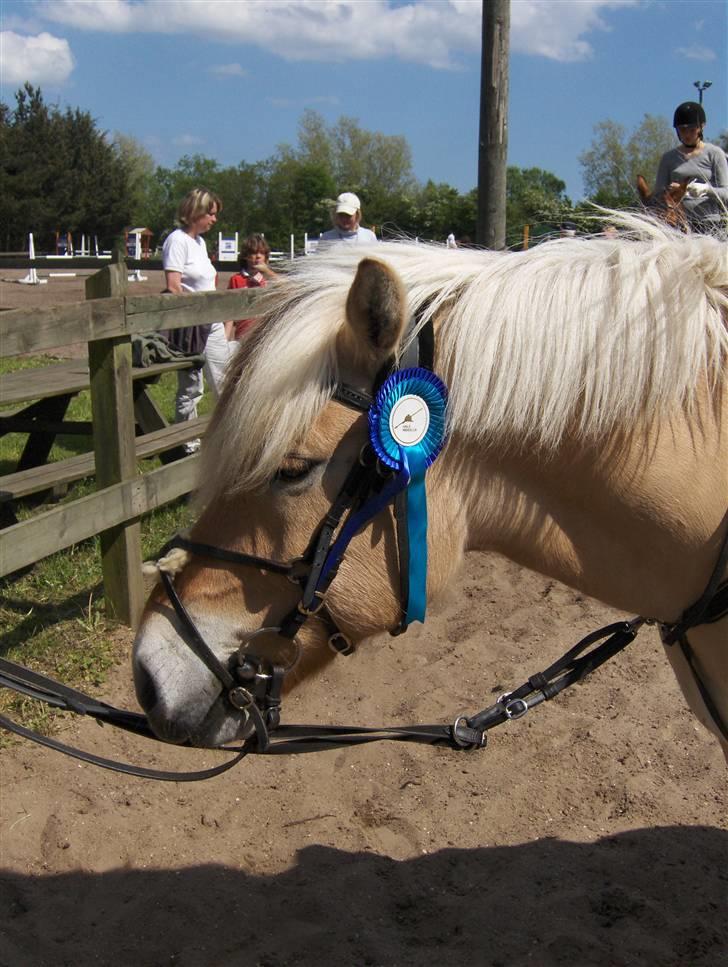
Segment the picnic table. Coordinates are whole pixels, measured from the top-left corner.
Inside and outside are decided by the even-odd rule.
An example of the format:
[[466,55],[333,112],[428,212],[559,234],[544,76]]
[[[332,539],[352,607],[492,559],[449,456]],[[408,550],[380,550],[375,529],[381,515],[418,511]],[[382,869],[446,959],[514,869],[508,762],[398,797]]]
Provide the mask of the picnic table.
[[[66,421],[65,416],[71,400],[90,385],[89,368],[86,360],[69,360],[44,367],[15,371],[0,378],[0,405],[30,404],[0,415],[0,436],[11,432],[28,433],[28,439],[15,471],[30,469],[45,463],[57,436],[78,434],[92,435],[92,424],[88,421]],[[146,433],[163,429],[168,423],[148,393],[149,386],[157,381],[164,372],[190,367],[190,360],[180,359],[143,367],[132,367],[135,418],[141,432]]]
[[[15,371],[0,377],[0,406],[17,407],[0,413],[0,436],[10,433],[23,433],[29,435],[14,471],[0,478],[0,528],[16,522],[11,501],[57,488],[96,472],[93,452],[47,464],[53,445],[59,435],[93,435],[92,422],[67,420],[66,415],[71,400],[90,386],[89,366],[85,359],[74,359],[42,367]],[[170,426],[147,390],[162,374],[192,366],[190,359],[180,359],[131,368],[135,420],[137,429],[136,448],[138,459],[157,454],[166,462],[186,456],[181,444],[203,434],[207,424],[207,417]]]

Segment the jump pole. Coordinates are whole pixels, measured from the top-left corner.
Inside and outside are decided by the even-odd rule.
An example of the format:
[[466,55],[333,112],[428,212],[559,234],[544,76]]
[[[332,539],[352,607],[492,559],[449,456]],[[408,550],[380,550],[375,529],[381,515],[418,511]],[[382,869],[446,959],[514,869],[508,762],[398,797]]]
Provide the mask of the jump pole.
[[[19,284],[27,284],[32,285],[43,284],[47,284],[48,279],[40,279],[37,274],[35,267],[31,267],[28,273],[24,278],[16,280]],[[28,242],[29,260],[35,260],[34,238],[32,231],[28,237]]]
[[[141,234],[137,232],[134,236],[135,240],[134,251],[134,256],[137,261],[141,259]],[[141,275],[141,271],[138,267],[132,274],[128,276],[128,282],[137,282],[146,281],[148,277]]]

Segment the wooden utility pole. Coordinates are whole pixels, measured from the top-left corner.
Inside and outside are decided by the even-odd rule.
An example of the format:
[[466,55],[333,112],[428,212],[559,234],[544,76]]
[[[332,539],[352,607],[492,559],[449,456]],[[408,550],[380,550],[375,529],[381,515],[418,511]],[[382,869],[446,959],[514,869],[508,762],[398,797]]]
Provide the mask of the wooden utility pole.
[[507,139],[509,56],[510,0],[483,0],[479,145],[477,237],[478,244],[497,250],[505,248]]

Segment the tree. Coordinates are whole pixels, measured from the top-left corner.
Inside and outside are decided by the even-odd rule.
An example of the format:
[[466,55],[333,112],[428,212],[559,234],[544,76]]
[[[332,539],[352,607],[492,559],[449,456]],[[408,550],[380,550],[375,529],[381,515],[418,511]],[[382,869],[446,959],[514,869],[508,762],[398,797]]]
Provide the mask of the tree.
[[430,180],[426,184],[418,196],[414,212],[416,223],[416,234],[432,240],[444,241],[451,232],[457,236],[462,235],[461,227],[459,223],[459,211],[460,195],[456,189],[445,183],[437,184]]
[[128,199],[131,214],[130,221],[136,226],[140,226],[144,223],[150,208],[155,205],[156,185],[156,164],[151,154],[133,137],[117,132],[114,136],[114,145],[120,164],[126,170]]
[[393,199],[412,192],[418,187],[413,175],[411,150],[405,138],[398,135],[388,135],[363,129],[355,118],[341,116],[335,124],[328,126],[318,112],[306,110],[299,125],[297,148],[281,148],[281,160],[289,164],[293,161],[317,170],[329,178],[331,196],[343,191],[353,191],[361,198],[367,224],[380,224],[391,217],[390,209]]
[[595,136],[588,150],[581,154],[579,160],[582,167],[585,186],[590,200],[606,207],[633,207],[637,204],[636,179],[638,174],[642,174],[650,184],[653,180],[662,154],[674,145],[674,134],[668,120],[660,116],[645,115],[639,126],[628,136],[625,127],[610,120],[602,121],[594,127]]
[[38,242],[55,228],[55,196],[59,166],[58,141],[54,134],[54,125],[50,110],[44,103],[40,89],[27,84],[16,93],[16,106],[14,111],[3,104],[2,151],[0,194],[0,222],[3,226],[3,248],[22,250],[26,245],[28,232],[33,231]]
[[70,109],[63,113],[57,108],[46,106],[40,89],[28,84],[16,92],[16,106],[13,111],[4,105],[0,114],[3,153],[0,165],[0,221],[4,227],[4,248],[24,249],[29,231],[34,231],[37,242],[51,246],[56,230],[99,235],[106,244],[128,224],[129,213],[127,172],[114,145],[99,129],[89,113]]
[[58,187],[59,213],[59,229],[68,228],[75,234],[97,235],[109,241],[129,225],[131,205],[127,170],[122,165],[115,145],[99,132],[89,113],[68,109],[58,121],[59,139],[58,150],[66,170]]
[[537,237],[553,231],[554,227],[566,218],[571,210],[571,201],[565,194],[566,184],[552,173],[538,168],[523,169],[515,166],[509,166],[507,170],[506,199],[506,240],[508,247],[516,247],[522,242],[524,225],[528,225],[531,237]]

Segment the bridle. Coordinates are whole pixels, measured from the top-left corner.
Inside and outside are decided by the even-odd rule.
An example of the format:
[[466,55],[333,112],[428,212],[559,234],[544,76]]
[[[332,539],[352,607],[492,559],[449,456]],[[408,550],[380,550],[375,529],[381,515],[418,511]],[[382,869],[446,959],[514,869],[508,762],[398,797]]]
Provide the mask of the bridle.
[[[608,625],[584,637],[544,671],[531,675],[521,686],[500,696],[495,703],[474,715],[459,715],[451,725],[419,725],[404,727],[280,725],[281,692],[284,678],[292,663],[281,664],[247,648],[260,636],[274,634],[297,649],[296,635],[311,617],[328,624],[330,647],[339,655],[349,655],[355,649],[328,611],[325,599],[350,541],[368,519],[393,502],[399,559],[402,619],[392,635],[407,630],[408,570],[407,491],[394,492],[391,471],[379,461],[371,446],[365,445],[301,558],[284,562],[194,541],[178,533],[160,552],[159,576],[183,632],[180,637],[218,680],[226,700],[246,718],[247,735],[240,746],[223,748],[236,754],[221,765],[200,771],[170,772],[117,762],[69,746],[52,737],[40,735],[0,714],[0,727],[80,760],[129,775],[172,781],[194,781],[222,774],[249,754],[287,754],[317,751],[383,740],[435,744],[461,751],[484,748],[491,728],[521,716],[582,679],[627,646],[644,624],[656,624],[653,619],[638,617]],[[175,549],[226,563],[251,567],[288,578],[301,589],[298,602],[275,627],[264,627],[247,635],[231,668],[220,660],[205,640],[177,593],[173,575],[163,567],[164,556]],[[122,710],[0,657],[0,684],[57,708],[73,711],[148,738],[157,739],[143,715]],[[722,578],[728,563],[728,532],[707,586],[700,598],[671,626],[660,626],[665,645],[679,643],[708,712],[727,741],[728,729],[704,684],[686,638],[688,629],[718,620],[728,615],[728,583]],[[432,368],[435,343],[430,319],[409,344],[400,365]],[[343,383],[334,387],[331,398],[362,413],[369,411],[373,397]],[[374,391],[396,364],[391,359],[377,376]]]
[[[244,637],[233,672],[223,664],[205,641],[175,590],[173,576],[161,569],[161,581],[184,632],[183,640],[219,681],[230,705],[250,716],[258,749],[265,752],[270,743],[270,732],[280,727],[281,688],[288,668],[249,651],[247,646],[261,635],[271,633],[292,642],[308,619],[314,617],[325,622],[330,630],[328,645],[339,655],[350,655],[355,647],[337,627],[326,606],[326,594],[335,577],[351,537],[358,531],[361,521],[356,512],[364,505],[373,510],[368,519],[394,500],[398,550],[402,615],[406,616],[408,591],[406,579],[409,550],[404,523],[407,513],[406,500],[400,501],[401,493],[391,495],[392,472],[379,461],[368,443],[350,470],[328,513],[311,539],[303,557],[286,563],[193,541],[182,535],[175,536],[162,553],[178,547],[189,553],[286,576],[301,587],[299,600],[276,627],[264,627]],[[717,620],[711,614],[728,611],[728,584],[721,584],[721,576],[728,562],[728,534],[714,572],[702,596],[670,627],[661,626],[666,646],[678,642],[710,713],[727,740],[728,730],[700,677],[686,635],[688,629],[708,620]],[[434,341],[431,319],[420,331],[421,338],[414,342],[407,361],[433,367]],[[486,735],[473,726],[473,719],[458,718],[452,728],[452,738],[459,747],[481,747]],[[367,412],[374,398],[347,385],[337,384],[331,398],[360,412]],[[633,638],[642,623],[656,623],[651,619],[638,618],[610,627],[612,635],[617,631],[618,651]],[[395,364],[390,360],[378,374],[374,389],[385,380]],[[528,681],[550,697],[547,681],[536,676]],[[399,634],[408,628],[404,617],[392,634]],[[345,513],[349,517],[334,540]]]
[[[179,533],[160,551],[162,560],[171,550],[180,549],[190,554],[283,576],[300,588],[299,600],[277,625],[263,627],[245,636],[237,654],[237,663],[232,670],[220,660],[205,640],[177,593],[172,575],[162,567],[159,572],[161,582],[182,629],[182,639],[219,682],[228,701],[235,709],[250,716],[258,747],[263,751],[269,745],[269,732],[280,725],[281,690],[285,674],[296,663],[277,663],[250,651],[248,647],[259,636],[272,634],[296,645],[297,634],[310,618],[317,618],[329,628],[328,645],[337,654],[346,656],[354,652],[355,646],[337,626],[326,605],[327,592],[336,575],[349,543],[365,522],[393,502],[397,531],[402,619],[391,633],[397,635],[407,630],[408,568],[409,547],[406,526],[407,504],[406,493],[394,487],[394,472],[379,460],[371,444],[367,443],[362,448],[325,516],[309,541],[307,549],[301,557],[285,562],[194,541]],[[330,398],[361,413],[369,413],[377,389],[396,368],[395,359],[389,359],[380,369],[374,382],[374,393],[370,395],[342,382],[334,386]],[[400,369],[415,364],[431,371],[434,357],[434,333],[432,319],[428,319],[409,343],[400,362]]]

